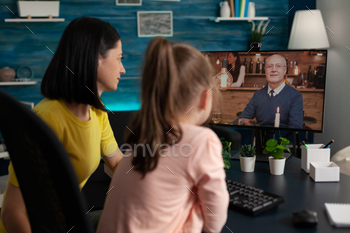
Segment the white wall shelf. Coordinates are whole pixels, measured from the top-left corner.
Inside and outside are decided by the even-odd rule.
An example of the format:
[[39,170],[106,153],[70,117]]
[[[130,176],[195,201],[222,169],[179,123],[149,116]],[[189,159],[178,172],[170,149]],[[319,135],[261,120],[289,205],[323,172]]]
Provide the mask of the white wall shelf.
[[53,19],[45,18],[30,18],[32,19],[24,18],[13,18],[9,19],[4,19],[5,22],[63,22],[66,20],[63,18],[51,18]]
[[248,21],[259,20],[259,21],[263,20],[267,20],[270,18],[266,17],[225,17],[227,18],[223,17],[218,17],[214,18],[210,18],[210,21],[215,21],[217,23],[221,21]]
[[0,158],[9,158],[9,153],[7,152],[0,152]]
[[37,84],[37,81],[29,81],[25,82],[0,82],[0,86],[5,86],[20,85],[33,85]]

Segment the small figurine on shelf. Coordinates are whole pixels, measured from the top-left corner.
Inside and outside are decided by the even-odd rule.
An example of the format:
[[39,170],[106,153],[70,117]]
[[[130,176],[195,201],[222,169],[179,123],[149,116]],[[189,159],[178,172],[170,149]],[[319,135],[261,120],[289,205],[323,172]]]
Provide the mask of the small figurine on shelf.
[[16,74],[15,70],[8,67],[3,67],[5,68],[0,69],[0,82],[9,82],[14,80],[16,75]]

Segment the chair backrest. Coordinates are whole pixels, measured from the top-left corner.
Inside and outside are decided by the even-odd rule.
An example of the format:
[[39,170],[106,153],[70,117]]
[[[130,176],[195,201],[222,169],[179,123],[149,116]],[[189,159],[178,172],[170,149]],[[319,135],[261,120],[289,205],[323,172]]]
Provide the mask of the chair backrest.
[[221,126],[211,125],[207,126],[212,129],[218,136],[220,138],[224,138],[225,140],[226,141],[231,142],[231,150],[239,150],[241,146],[241,134],[238,132],[232,129]]
[[66,151],[53,132],[38,116],[9,95],[0,91],[0,129],[6,144],[17,177],[28,215],[31,226],[32,232],[86,232],[88,233],[93,232],[86,213],[87,211],[84,198],[80,193],[78,182],[74,171]]
[[124,143],[124,137],[125,131],[126,131],[130,130],[126,128],[128,125],[129,129],[131,127],[131,131],[133,130],[131,126],[130,125],[131,122],[136,115],[138,111],[115,111],[113,112],[109,112],[108,114],[111,127],[114,133],[114,136],[120,148]]

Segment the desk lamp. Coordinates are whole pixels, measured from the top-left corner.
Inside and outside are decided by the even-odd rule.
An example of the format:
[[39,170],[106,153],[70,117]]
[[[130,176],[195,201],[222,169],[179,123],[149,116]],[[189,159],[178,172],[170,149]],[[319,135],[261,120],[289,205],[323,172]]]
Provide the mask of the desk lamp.
[[296,12],[294,18],[290,36],[288,47],[288,49],[294,50],[303,49],[324,49],[330,47],[323,19],[320,10],[301,10]]

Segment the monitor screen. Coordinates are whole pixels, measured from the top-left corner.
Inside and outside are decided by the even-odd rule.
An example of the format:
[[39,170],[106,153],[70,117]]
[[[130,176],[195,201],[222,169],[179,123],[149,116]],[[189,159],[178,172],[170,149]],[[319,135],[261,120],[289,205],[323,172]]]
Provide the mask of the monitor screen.
[[237,51],[204,51],[202,52],[216,71],[215,82],[222,95],[221,99],[217,103],[213,104],[213,111],[211,123],[219,125],[234,127],[243,127],[280,130],[302,131],[317,132],[323,132],[324,104],[327,55],[327,50],[292,50],[288,51],[261,51],[257,52]]

